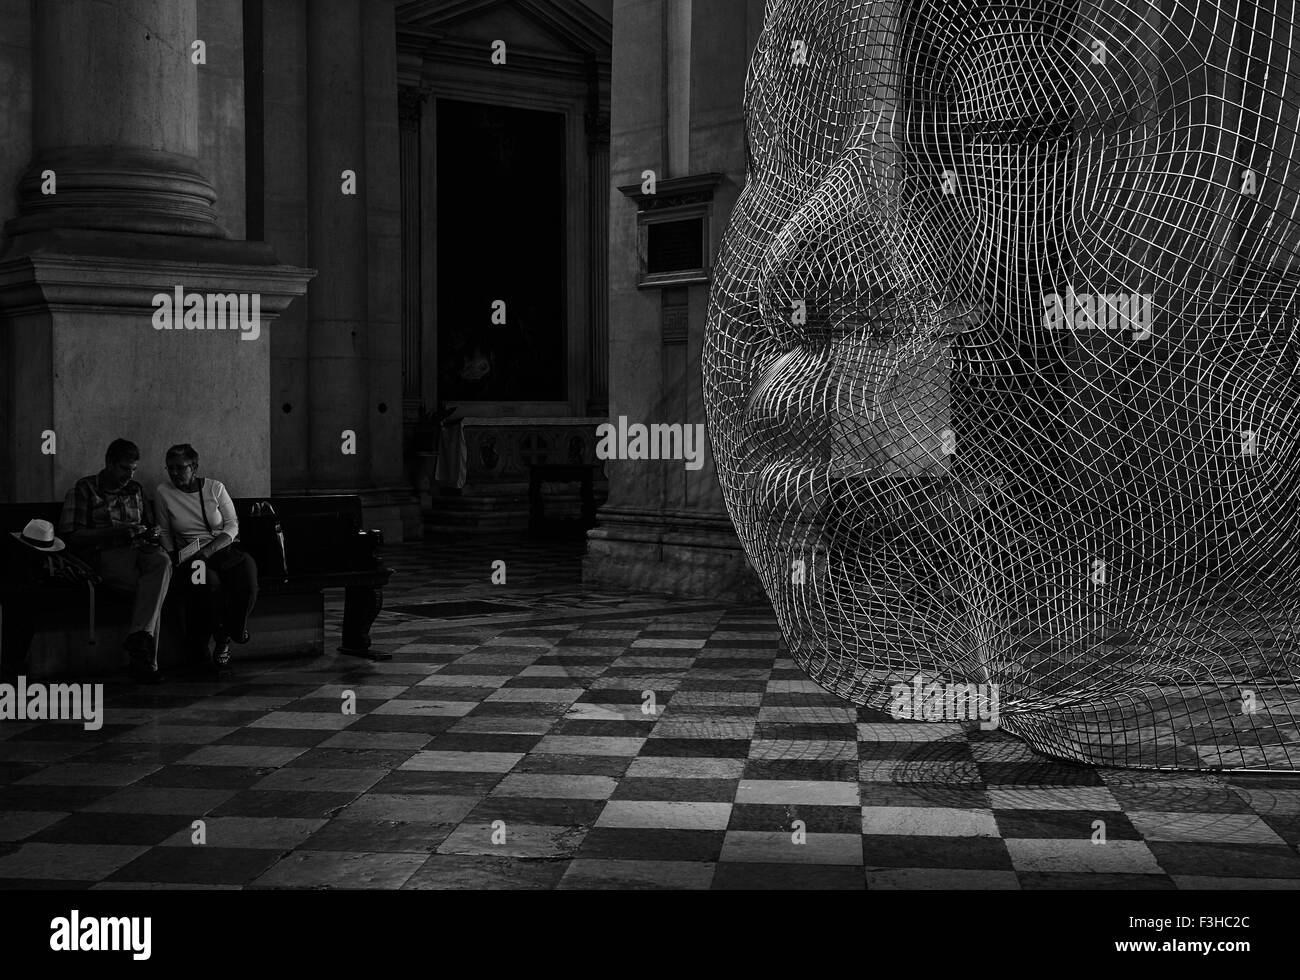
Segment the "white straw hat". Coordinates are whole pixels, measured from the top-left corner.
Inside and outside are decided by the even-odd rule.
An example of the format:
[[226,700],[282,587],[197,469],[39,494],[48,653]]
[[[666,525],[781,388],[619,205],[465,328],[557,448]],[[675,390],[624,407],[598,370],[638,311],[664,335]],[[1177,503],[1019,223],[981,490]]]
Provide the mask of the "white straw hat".
[[26,526],[22,532],[10,532],[13,537],[37,550],[49,552],[55,552],[63,550],[65,546],[63,541],[55,536],[53,525],[49,521],[38,519],[32,519]]

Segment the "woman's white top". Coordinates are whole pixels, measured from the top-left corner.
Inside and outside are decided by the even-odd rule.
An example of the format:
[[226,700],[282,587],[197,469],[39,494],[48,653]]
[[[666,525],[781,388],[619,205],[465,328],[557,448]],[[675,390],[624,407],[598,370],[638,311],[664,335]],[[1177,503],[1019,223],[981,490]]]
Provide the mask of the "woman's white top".
[[[157,510],[162,547],[168,552],[179,550],[197,541],[202,547],[224,532],[234,539],[238,534],[239,526],[233,501],[222,482],[206,477],[202,486],[195,492],[180,491],[169,483],[159,484],[156,491]],[[205,525],[201,504],[206,510],[210,533]]]

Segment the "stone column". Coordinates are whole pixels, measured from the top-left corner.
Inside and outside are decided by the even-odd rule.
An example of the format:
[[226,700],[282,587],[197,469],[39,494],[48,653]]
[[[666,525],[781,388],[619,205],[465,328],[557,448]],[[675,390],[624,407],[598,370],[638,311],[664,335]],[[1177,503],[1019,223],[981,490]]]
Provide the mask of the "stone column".
[[664,101],[667,177],[684,177],[690,174],[692,50],[692,0],[665,0]]
[[[762,9],[759,0],[725,4],[616,0],[614,7],[611,168],[614,185],[640,186],[644,169],[658,170],[660,195],[666,194],[664,180],[723,173],[723,183],[705,181],[713,204],[711,256],[744,181],[746,160],[741,92]],[[604,464],[610,483],[610,497],[588,539],[583,581],[596,586],[751,599],[762,596],[724,507],[710,449],[700,470],[686,470],[682,462],[615,460]],[[638,289],[639,245],[636,208],[619,194],[611,194],[609,269],[609,416],[634,422],[699,424],[705,420],[700,371],[709,288],[701,283],[665,289]]]
[[367,382],[365,408],[368,419],[368,474],[364,498],[368,517],[374,527],[389,528],[390,540],[418,539],[422,532],[419,502],[404,468],[402,418],[402,217],[399,115],[394,93],[398,91],[397,36],[394,0],[364,0],[360,38],[362,49],[365,122],[364,143],[366,154],[363,166],[369,174],[366,187],[366,338]]
[[396,30],[392,0],[320,0],[307,6],[306,112],[308,123],[308,256],[319,272],[308,314],[309,493],[361,493],[369,525],[384,530],[391,541],[419,535],[419,503],[403,473],[402,421],[401,184],[399,138]]
[[[362,16],[360,0],[319,0],[308,7],[307,76],[309,171],[309,257],[318,274],[309,309],[309,355],[310,467],[313,491],[354,491],[368,484],[370,448],[368,438],[367,317],[366,184],[380,176],[367,173],[361,36]],[[345,431],[356,435],[356,454],[343,454]],[[355,194],[344,194],[344,172],[355,173]]]
[[594,62],[589,67],[589,106],[586,116],[589,186],[589,230],[590,292],[588,344],[588,381],[587,414],[601,419],[608,413],[609,299],[609,210],[611,189],[610,170],[610,115],[601,111],[601,87],[598,69]]
[[418,422],[422,401],[421,270],[420,225],[421,201],[421,156],[420,151],[422,106],[425,97],[415,88],[403,88],[399,94],[399,108],[401,179],[402,279],[402,330],[403,422],[408,425]]
[[[196,34],[196,0],[123,0],[112,4],[83,0],[47,0],[34,6],[34,160],[19,186],[19,216],[6,230],[11,234],[50,228],[81,228],[225,237],[215,221],[213,186],[198,169],[198,67],[190,61]],[[43,193],[50,171],[55,175],[57,194]]]
[[[33,6],[32,160],[17,190],[17,216],[5,225],[7,239],[0,265],[0,390],[6,392],[9,411],[0,412],[0,500],[59,500],[77,478],[102,467],[104,448],[116,437],[132,438],[142,448],[141,482],[150,487],[164,479],[163,455],[168,445],[185,440],[199,447],[205,471],[227,483],[237,497],[270,492],[269,335],[275,320],[305,288],[313,272],[279,264],[270,246],[229,240],[215,220],[213,186],[200,170],[198,67],[190,59],[196,36],[196,0],[50,0]],[[197,295],[201,314],[187,326],[157,313],[179,290],[188,304]],[[250,316],[247,329],[223,310],[240,309],[240,299]]]

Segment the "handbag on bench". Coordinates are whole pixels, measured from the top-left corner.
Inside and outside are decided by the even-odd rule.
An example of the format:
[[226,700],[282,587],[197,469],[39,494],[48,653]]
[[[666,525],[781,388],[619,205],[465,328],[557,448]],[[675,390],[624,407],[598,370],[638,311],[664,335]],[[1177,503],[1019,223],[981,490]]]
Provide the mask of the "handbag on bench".
[[241,524],[240,538],[246,549],[253,553],[258,564],[260,576],[264,579],[278,579],[282,584],[288,580],[288,574],[283,527],[270,501],[258,501],[251,506],[249,515]]

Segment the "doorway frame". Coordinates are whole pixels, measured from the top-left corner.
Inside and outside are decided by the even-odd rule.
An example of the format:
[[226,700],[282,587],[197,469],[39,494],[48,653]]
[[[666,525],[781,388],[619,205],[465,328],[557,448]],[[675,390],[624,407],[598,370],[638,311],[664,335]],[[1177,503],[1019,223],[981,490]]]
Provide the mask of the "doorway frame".
[[421,396],[428,407],[438,405],[438,275],[437,167],[438,99],[444,99],[558,113],[564,117],[565,187],[564,218],[564,315],[566,400],[457,402],[458,415],[489,418],[582,416],[586,407],[588,378],[587,324],[590,318],[589,302],[590,248],[587,213],[590,180],[584,115],[587,108],[587,85],[581,72],[552,75],[494,73],[490,68],[467,72],[464,64],[429,65],[421,89],[428,94],[421,132],[421,188],[422,307]]

